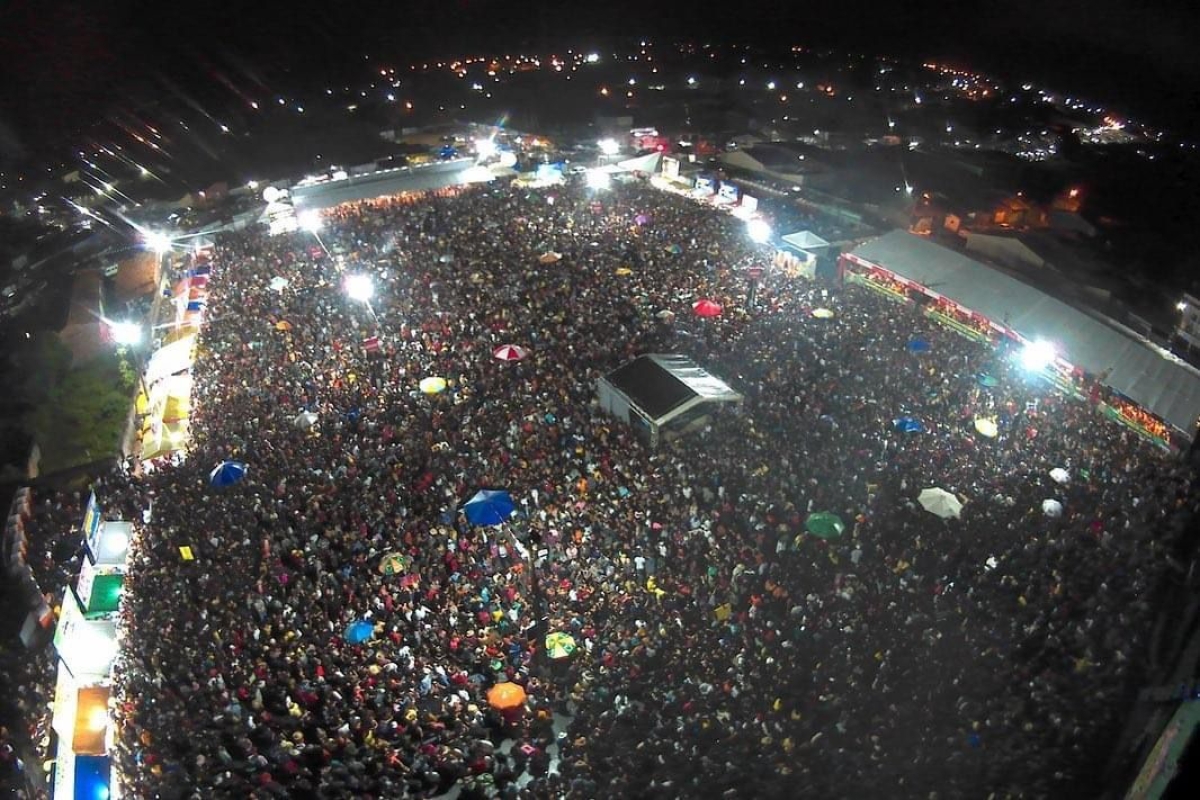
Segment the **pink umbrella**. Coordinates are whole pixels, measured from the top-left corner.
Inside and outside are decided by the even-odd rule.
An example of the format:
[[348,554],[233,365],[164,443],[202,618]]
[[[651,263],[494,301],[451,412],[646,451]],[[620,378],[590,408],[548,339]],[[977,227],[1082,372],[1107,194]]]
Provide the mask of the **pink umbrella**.
[[503,345],[496,348],[493,352],[493,357],[498,360],[505,361],[519,361],[525,358],[529,353],[528,349],[515,345]]
[[720,304],[708,299],[702,299],[693,304],[693,309],[697,316],[708,318],[712,318],[720,316],[723,312],[723,308]]

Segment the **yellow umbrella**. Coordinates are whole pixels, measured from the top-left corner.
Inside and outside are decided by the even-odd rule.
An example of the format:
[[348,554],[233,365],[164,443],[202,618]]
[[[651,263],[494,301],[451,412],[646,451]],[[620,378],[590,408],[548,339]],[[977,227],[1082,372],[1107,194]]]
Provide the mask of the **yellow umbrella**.
[[835,316],[832,310],[825,308],[817,308],[812,311],[811,314],[814,318],[823,319],[829,319]]
[[632,270],[625,266],[615,269],[615,274],[618,276],[627,276],[632,274]]
[[430,395],[439,393],[443,391],[447,388],[447,383],[445,379],[441,377],[428,377],[421,380],[419,384],[419,388],[421,392]]
[[489,704],[494,708],[501,711],[516,709],[523,705],[526,699],[526,692],[520,685],[510,682],[503,682],[495,685],[488,690],[487,697]]
[[974,421],[974,426],[978,433],[988,438],[995,438],[998,434],[998,426],[996,418],[977,417]]

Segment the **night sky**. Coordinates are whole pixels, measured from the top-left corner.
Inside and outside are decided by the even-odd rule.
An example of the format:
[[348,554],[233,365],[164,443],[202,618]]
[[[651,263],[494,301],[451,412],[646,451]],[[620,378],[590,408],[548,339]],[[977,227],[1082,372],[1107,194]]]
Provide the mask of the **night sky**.
[[746,0],[722,3],[602,2],[550,2],[546,0],[421,0],[339,3],[257,1],[172,3],[138,0],[8,0],[0,5],[0,73],[5,79],[0,101],[0,156],[10,161],[66,136],[131,96],[151,96],[168,85],[201,93],[231,68],[241,74],[288,69],[297,80],[352,75],[365,52],[397,63],[427,55],[455,55],[469,50],[564,48],[598,36],[652,36],[659,40],[690,38],[832,47],[864,53],[947,60],[1004,78],[1031,81],[1116,107],[1189,135],[1200,133],[1200,50],[1188,39],[1200,26],[1200,6],[1194,3],[1147,0],[1135,4],[1118,0],[1020,0],[983,4],[907,0],[887,3],[864,0],[825,2]]

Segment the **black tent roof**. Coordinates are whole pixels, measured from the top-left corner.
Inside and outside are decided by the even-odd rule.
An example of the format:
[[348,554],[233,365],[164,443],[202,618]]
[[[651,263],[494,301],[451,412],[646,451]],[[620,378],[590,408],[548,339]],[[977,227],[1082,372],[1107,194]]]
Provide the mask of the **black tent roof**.
[[643,355],[611,372],[607,377],[609,383],[622,392],[652,419],[659,419],[674,409],[697,396],[696,392],[650,356]]

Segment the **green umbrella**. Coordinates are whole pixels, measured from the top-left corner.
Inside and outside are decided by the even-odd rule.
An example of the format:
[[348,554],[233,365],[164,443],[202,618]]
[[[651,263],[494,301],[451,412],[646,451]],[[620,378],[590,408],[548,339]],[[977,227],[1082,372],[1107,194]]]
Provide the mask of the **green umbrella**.
[[380,573],[387,576],[397,575],[406,571],[410,562],[408,557],[398,552],[391,552],[384,555],[379,562],[378,568]]
[[570,656],[576,649],[576,642],[572,636],[564,632],[554,632],[547,635],[545,639],[545,646],[548,657],[556,660]]
[[845,530],[845,523],[837,515],[827,512],[818,512],[808,515],[806,522],[806,528],[808,532],[822,539],[832,539],[841,536]]

